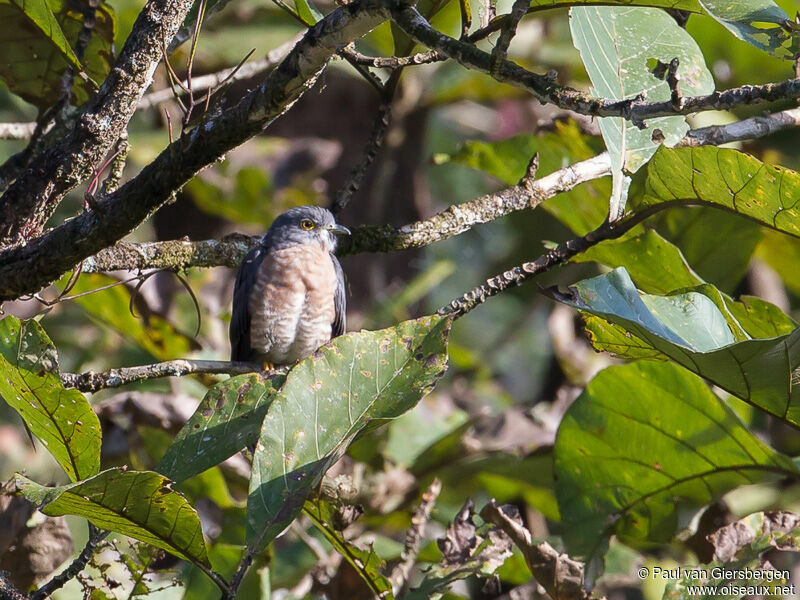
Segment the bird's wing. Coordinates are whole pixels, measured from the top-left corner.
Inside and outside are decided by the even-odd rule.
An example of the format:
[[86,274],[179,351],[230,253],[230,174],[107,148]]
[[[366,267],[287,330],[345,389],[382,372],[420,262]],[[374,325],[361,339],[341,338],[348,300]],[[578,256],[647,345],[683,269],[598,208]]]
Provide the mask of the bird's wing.
[[251,316],[249,308],[249,299],[258,274],[259,268],[265,257],[266,253],[263,247],[259,246],[249,252],[245,257],[240,266],[237,276],[234,289],[232,313],[229,332],[231,344],[231,361],[249,361],[251,357],[251,345],[250,336]]
[[334,298],[335,315],[332,325],[332,337],[336,337],[341,335],[345,332],[346,324],[346,301],[344,276],[342,268],[338,260],[335,256],[331,255],[336,274],[337,282]]

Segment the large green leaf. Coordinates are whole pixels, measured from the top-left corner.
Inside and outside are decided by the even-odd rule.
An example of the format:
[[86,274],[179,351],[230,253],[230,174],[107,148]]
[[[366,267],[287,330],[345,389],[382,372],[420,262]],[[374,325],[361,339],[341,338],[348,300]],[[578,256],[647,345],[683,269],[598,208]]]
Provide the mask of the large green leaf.
[[53,104],[61,93],[61,78],[68,65],[84,70],[91,81],[76,76],[73,88],[73,100],[77,105],[87,100],[97,81],[102,83],[114,61],[113,46],[116,24],[114,13],[110,6],[101,2],[96,11],[96,19],[84,56],[82,69],[72,50],[76,43],[83,23],[83,12],[89,5],[83,0],[0,0],[0,57],[0,77],[13,92],[42,109]]
[[178,434],[175,440],[167,449],[155,470],[179,482],[204,471],[220,463],[244,448],[256,443],[266,411],[273,397],[283,384],[286,376],[278,374],[268,378],[261,374],[249,374],[233,377],[216,385],[209,390],[195,412]]
[[405,322],[391,328],[372,332],[351,333],[337,338],[290,370],[282,389],[273,400],[264,419],[254,459],[248,499],[247,538],[249,547],[260,547],[274,539],[299,512],[308,495],[325,473],[345,452],[350,442],[371,423],[397,417],[415,405],[432,387],[445,371],[447,362],[446,347],[451,318],[433,316]]
[[681,510],[698,508],[738,486],[767,480],[776,476],[798,477],[798,470],[791,459],[773,450],[748,431],[730,408],[713,394],[702,380],[683,369],[669,363],[639,361],[627,365],[608,368],[596,376],[566,413],[560,425],[555,447],[556,490],[563,526],[564,537],[570,552],[592,559],[603,553],[610,535],[615,533],[625,542],[668,542],[678,529]]
[[[603,98],[628,99],[646,91],[648,101],[669,100],[671,92],[666,81],[656,78],[652,70],[658,62],[668,64],[675,58],[679,59],[680,90],[685,96],[711,93],[714,88],[713,78],[706,67],[702,53],[693,38],[667,13],[659,9],[622,6],[573,7],[570,12],[570,27],[574,45],[578,49],[593,86],[592,93]],[[610,214],[615,217],[620,216],[625,206],[627,186],[625,172],[634,173],[649,160],[659,145],[651,139],[656,128],[663,133],[663,143],[671,147],[688,132],[688,125],[682,115],[648,119],[648,128],[642,129],[627,119],[614,117],[600,118],[599,124],[611,158],[613,185]]]
[[197,564],[209,566],[201,525],[196,512],[180,493],[172,489],[172,482],[158,473],[146,471],[130,471],[120,468],[110,469],[84,481],[53,488],[43,486],[18,475],[15,481],[27,499],[37,504],[43,513],[50,516],[73,515],[84,517],[99,528],[112,530],[150,544]]
[[661,147],[649,163],[642,189],[631,194],[631,208],[636,211],[662,203],[688,203],[706,205],[734,212],[779,231],[800,237],[800,209],[797,205],[797,199],[800,194],[800,174],[785,168],[766,164],[751,156],[736,150],[708,147],[672,149]]
[[77,390],[64,388],[60,380],[56,349],[37,321],[22,321],[12,316],[7,316],[0,323],[0,396],[19,413],[32,433],[44,444],[73,481],[98,474],[100,463],[101,430],[98,418],[84,396]]
[[[792,324],[775,319],[775,314],[762,306],[755,309],[751,302],[749,311],[746,307],[728,306],[722,297],[708,297],[713,288],[702,286],[704,293],[693,291],[663,297],[639,293],[624,268],[618,268],[608,273],[571,286],[568,293],[552,292],[556,299],[622,327],[654,349],[740,398],[794,425],[800,425],[800,396],[792,380],[792,373],[800,364],[800,329],[785,332]],[[741,330],[733,331],[727,323],[743,323],[762,321],[758,327],[762,331],[782,331],[774,337],[733,342],[743,337]]]
[[699,0],[705,11],[737,37],[780,58],[794,59],[798,48],[798,29],[792,27],[793,23],[787,13],[771,0]]

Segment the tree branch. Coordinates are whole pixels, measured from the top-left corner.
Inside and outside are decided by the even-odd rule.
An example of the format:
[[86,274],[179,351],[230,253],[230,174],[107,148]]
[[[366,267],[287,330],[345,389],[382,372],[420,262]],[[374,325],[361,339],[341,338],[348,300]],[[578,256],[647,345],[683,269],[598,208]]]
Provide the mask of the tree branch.
[[488,74],[497,80],[529,91],[542,101],[586,115],[623,117],[644,128],[644,119],[661,116],[684,115],[707,110],[723,110],[738,105],[798,98],[800,94],[800,79],[754,86],[748,85],[702,96],[684,97],[680,107],[674,107],[671,101],[647,102],[639,98],[620,100],[601,99],[558,84],[554,78],[531,72],[510,61],[499,57],[494,61],[491,55],[470,43],[453,38],[434,29],[415,8],[403,5],[392,7],[392,18],[402,29],[418,42],[430,48],[441,52],[468,68]]
[[171,144],[135,177],[100,203],[98,210],[88,211],[20,247],[11,248],[0,253],[0,299],[8,299],[39,290],[84,259],[116,243],[167,201],[173,193],[204,167],[261,131],[285,111],[310,87],[338,49],[359,38],[388,18],[387,10],[368,0],[361,0],[339,8],[311,27],[278,68],[272,71],[264,82],[245,96],[239,104],[216,115],[208,115],[192,130]]
[[682,147],[710,145],[720,146],[721,144],[763,137],[782,130],[800,126],[800,108],[794,108],[767,115],[754,117],[722,126],[709,126],[689,131],[686,137],[675,146]]
[[112,369],[106,372],[97,373],[92,371],[81,373],[62,373],[60,377],[63,385],[68,388],[75,388],[83,392],[95,392],[101,389],[119,387],[137,381],[173,376],[182,376],[192,374],[227,374],[234,375],[259,372],[263,369],[256,363],[203,360],[178,359],[154,364]]
[[30,594],[30,600],[42,600],[50,597],[52,593],[59,589],[83,570],[91,559],[99,544],[110,532],[102,530],[89,523],[89,539],[78,557],[75,558],[69,566],[35,591]]
[[33,160],[3,195],[0,204],[0,244],[17,244],[39,233],[65,193],[90,176],[94,168],[103,158],[125,128],[146,88],[150,85],[153,73],[160,59],[160,45],[163,39],[171,39],[182,23],[192,4],[192,0],[149,0],[137,19],[117,61],[94,99],[77,119],[73,128],[59,143]]
[[440,315],[451,315],[455,319],[460,318],[490,298],[512,287],[517,286],[537,275],[548,271],[555,266],[566,262],[576,255],[603,241],[619,238],[644,220],[656,213],[675,205],[675,201],[650,206],[631,216],[612,222],[606,221],[601,226],[582,237],[570,239],[560,244],[531,262],[527,262],[488,279],[484,283],[461,295],[436,312]]

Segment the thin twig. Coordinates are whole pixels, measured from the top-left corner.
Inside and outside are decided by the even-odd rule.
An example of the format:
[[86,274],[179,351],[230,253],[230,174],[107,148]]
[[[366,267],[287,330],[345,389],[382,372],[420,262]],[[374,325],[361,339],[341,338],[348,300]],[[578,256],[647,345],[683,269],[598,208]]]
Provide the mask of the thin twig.
[[680,201],[676,201],[653,205],[637,213],[613,222],[606,221],[601,226],[581,237],[568,240],[550,250],[533,261],[525,263],[488,279],[482,284],[463,294],[438,310],[437,314],[451,316],[455,319],[463,316],[492,297],[511,287],[520,285],[531,278],[541,274],[583,252],[602,241],[618,238],[652,215],[673,206]]
[[133,382],[165,377],[178,377],[193,374],[225,374],[234,375],[259,372],[263,369],[256,363],[205,360],[177,359],[153,364],[113,369],[103,372],[88,371],[83,373],[61,373],[61,383],[68,388],[75,388],[84,392],[95,392],[101,389],[119,387]]
[[490,69],[493,75],[497,70],[502,61],[506,59],[508,49],[512,40],[516,34],[517,27],[521,19],[525,16],[530,5],[529,0],[515,0],[508,18],[505,23],[496,44],[491,53],[491,67]]
[[420,550],[425,528],[430,520],[432,509],[441,491],[442,485],[439,479],[435,478],[423,494],[419,505],[411,517],[411,525],[406,534],[405,544],[400,559],[400,563],[395,566],[389,577],[392,584],[393,592],[396,596],[405,587]]
[[380,68],[396,69],[415,65],[428,64],[442,60],[442,56],[439,52],[430,50],[403,57],[374,57],[365,55],[356,51],[351,45],[341,51],[341,55],[349,57],[358,64]]
[[78,557],[75,558],[69,566],[35,591],[31,593],[30,600],[42,600],[49,597],[55,591],[61,588],[70,580],[83,570],[91,559],[100,543],[110,532],[105,530],[100,529],[90,523],[89,526],[89,539]]

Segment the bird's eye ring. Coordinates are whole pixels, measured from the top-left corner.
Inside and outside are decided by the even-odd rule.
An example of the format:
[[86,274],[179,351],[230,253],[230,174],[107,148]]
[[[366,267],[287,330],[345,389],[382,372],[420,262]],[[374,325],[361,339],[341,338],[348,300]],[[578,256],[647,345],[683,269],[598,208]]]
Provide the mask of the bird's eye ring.
[[310,230],[314,229],[315,225],[313,221],[309,219],[304,219],[300,221],[300,227],[304,230]]

